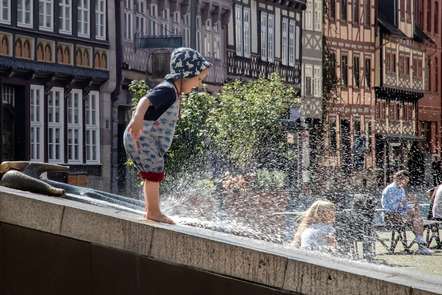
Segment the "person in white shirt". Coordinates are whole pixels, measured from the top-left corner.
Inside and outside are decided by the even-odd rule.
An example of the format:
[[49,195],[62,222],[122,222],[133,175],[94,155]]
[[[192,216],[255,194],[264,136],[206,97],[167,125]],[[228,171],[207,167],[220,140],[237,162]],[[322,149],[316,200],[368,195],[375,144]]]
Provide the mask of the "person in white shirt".
[[297,229],[292,244],[297,248],[314,251],[319,251],[329,253],[336,255],[337,251],[336,242],[336,231],[334,226],[336,207],[331,201],[319,200],[314,202],[306,212]]

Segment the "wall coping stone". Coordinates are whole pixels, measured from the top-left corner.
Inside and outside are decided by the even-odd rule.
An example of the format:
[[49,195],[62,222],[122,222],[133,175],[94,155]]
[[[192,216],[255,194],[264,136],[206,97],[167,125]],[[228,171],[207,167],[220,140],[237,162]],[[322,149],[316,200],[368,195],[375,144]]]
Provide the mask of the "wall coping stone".
[[390,267],[296,250],[289,247],[189,226],[163,224],[145,220],[141,215],[115,209],[96,206],[58,197],[53,197],[21,191],[0,186],[0,222],[19,226],[88,242],[99,245],[148,257],[152,259],[168,263],[182,265],[192,268],[257,283],[282,290],[297,292],[303,294],[417,294],[421,295],[442,294],[442,280],[440,276],[425,275],[405,269]]

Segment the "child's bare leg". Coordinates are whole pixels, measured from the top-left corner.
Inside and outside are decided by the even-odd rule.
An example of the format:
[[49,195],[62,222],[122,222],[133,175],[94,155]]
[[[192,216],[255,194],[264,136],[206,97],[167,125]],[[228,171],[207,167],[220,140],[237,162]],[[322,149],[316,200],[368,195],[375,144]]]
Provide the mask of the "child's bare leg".
[[146,213],[144,217],[150,220],[171,224],[175,224],[174,221],[169,218],[161,212],[159,204],[159,182],[146,181],[144,183],[144,193]]

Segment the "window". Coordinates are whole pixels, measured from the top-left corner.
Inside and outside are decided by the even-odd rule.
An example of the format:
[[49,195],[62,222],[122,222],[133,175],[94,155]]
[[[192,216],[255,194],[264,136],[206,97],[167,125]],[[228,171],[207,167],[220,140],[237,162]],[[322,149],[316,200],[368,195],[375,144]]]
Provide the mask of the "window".
[[427,31],[431,32],[431,0],[428,0],[427,3]]
[[329,5],[329,16],[331,20],[335,20],[336,18],[336,0],[330,0]]
[[163,36],[168,36],[170,31],[169,26],[169,8],[168,10],[167,8],[162,11],[161,34]]
[[347,0],[341,0],[341,21],[347,21]]
[[428,89],[431,93],[432,89],[433,91],[432,86],[432,80],[431,75],[432,71],[431,60],[429,59],[427,63],[428,69],[428,74],[429,72],[428,79]]
[[85,105],[86,141],[86,162],[89,164],[98,164],[100,161],[100,155],[99,151],[100,147],[99,112],[99,93],[96,91],[92,91],[85,97]]
[[347,87],[348,85],[348,58],[346,55],[342,55],[341,58],[341,83],[343,87]]
[[353,0],[353,23],[358,24],[359,24],[359,9],[360,3],[359,5],[359,0]]
[[250,24],[251,20],[251,11],[249,7],[244,7],[243,14],[244,35],[244,57],[249,58],[251,57],[251,43],[250,45],[251,35],[250,28],[251,28]]
[[288,32],[289,28],[288,27],[289,19],[287,18],[283,18],[282,23],[282,64],[284,65],[288,65],[288,46],[289,48],[288,41]]
[[39,27],[41,30],[52,31],[53,29],[53,1],[51,0],[39,0]]
[[365,23],[364,23],[366,27],[369,27],[371,23],[371,9],[370,0],[364,0],[365,2],[364,13],[365,15],[364,20],[365,18]]
[[403,23],[405,20],[405,0],[400,0],[400,18]]
[[304,84],[305,96],[312,96],[313,92],[312,94],[312,66],[310,65],[306,65],[305,68],[305,82]]
[[321,97],[322,91],[321,92],[322,87],[321,83],[322,79],[321,67],[319,66],[314,66],[314,90],[313,88],[314,94],[313,92],[314,97]]
[[439,13],[438,2],[435,2],[434,5],[434,33],[437,34],[439,33]]
[[30,91],[30,121],[31,153],[31,160],[35,161],[44,162],[43,152],[44,148],[43,147],[44,138],[43,140],[43,122],[44,90],[43,86],[38,86],[32,85]]
[[71,7],[72,5],[71,0],[59,0],[59,28],[60,32],[70,34],[72,30],[72,25],[71,21],[72,17],[72,12]]
[[424,28],[423,23],[424,25],[423,18],[423,0],[416,0],[415,8],[416,22],[417,26],[421,28]]
[[295,62],[295,53],[296,47],[295,49],[296,40],[295,38],[296,34],[296,30],[295,32],[296,26],[296,24],[294,20],[290,20],[289,23],[289,45],[288,49],[289,61],[289,66],[294,66]]
[[435,72],[434,70],[435,82],[435,92],[438,92],[439,89],[438,85],[439,87],[439,75],[438,70],[439,66],[438,62],[438,58],[436,58],[438,57],[434,58],[434,66]]
[[60,163],[64,162],[64,152],[62,144],[64,135],[63,121],[64,115],[64,107],[63,102],[64,100],[63,89],[54,87],[48,94],[48,159],[50,163]]
[[96,39],[106,40],[106,1],[104,0],[99,0],[96,2],[95,17],[95,35]]
[[181,16],[180,18],[180,13],[179,11],[175,11],[173,14],[173,35],[177,36],[180,35],[180,22]]
[[184,14],[184,18],[183,35],[183,45],[187,47],[191,46],[190,45],[190,14],[186,14],[185,16]]
[[82,100],[82,90],[72,90],[69,94],[67,100],[67,116],[68,130],[67,134],[68,156],[68,163],[82,162],[82,147],[83,149],[82,140]]
[[323,23],[322,14],[322,1],[318,0],[315,0],[314,20],[314,25],[315,31],[321,31],[322,33],[322,21]]
[[236,4],[235,7],[235,29],[236,51],[237,56],[243,56],[249,58],[251,57],[251,31],[250,33],[251,25],[250,26],[251,18],[251,11],[249,7],[244,7],[240,5]]
[[353,87],[359,88],[360,86],[359,65],[359,57],[353,57]]
[[156,36],[157,34],[157,25],[156,21],[157,15],[157,6],[153,4],[150,5],[149,14],[149,35],[152,36]]
[[263,12],[261,12],[261,58],[263,61],[267,61],[267,13]]
[[391,52],[387,51],[386,54],[386,62],[385,64],[386,68],[386,72],[390,74],[396,73],[396,54],[395,54]]
[[32,27],[33,25],[33,16],[32,12],[33,8],[33,1],[31,0],[18,0],[17,5],[17,22],[18,26],[25,27]]
[[312,30],[313,28],[313,15],[312,17],[313,11],[313,7],[312,0],[307,0],[307,4],[305,12],[304,11],[305,17],[305,23],[304,25],[306,30]]
[[146,36],[146,24],[145,9],[145,5],[144,1],[139,1],[138,4],[136,12],[136,22],[135,33],[142,36]]
[[196,50],[199,52],[201,52],[201,16],[197,16],[196,19],[196,41],[195,39],[196,45]]
[[274,15],[266,12],[261,12],[261,58],[263,61],[274,62]]
[[411,7],[412,4],[411,3],[412,0],[406,0],[406,6],[407,4],[406,13],[406,19],[407,23],[411,23],[412,10]]
[[215,24],[214,29],[214,34],[213,53],[214,55],[212,56],[216,59],[221,59],[221,35],[220,37],[221,29],[221,22],[219,21]]
[[371,87],[371,60],[367,58],[366,57],[364,66],[365,80],[365,87],[366,89],[370,89]]
[[212,39],[211,30],[212,24],[211,19],[207,19],[206,22],[204,38],[205,50],[205,56],[209,57],[210,59],[212,56]]
[[242,33],[243,35],[243,31],[242,24],[243,26],[242,19],[242,6],[238,5],[235,5],[235,26],[236,54],[238,56],[243,56],[243,46],[242,41],[243,43],[243,38]]
[[90,17],[89,12],[90,14],[90,9],[89,0],[80,0],[78,3],[78,14],[77,18],[78,22],[78,35],[81,36],[85,37],[89,37],[90,31],[89,32],[90,21]]
[[329,148],[330,152],[335,153],[337,150],[337,137],[336,122],[335,118],[331,119],[330,118],[329,127]]
[[296,15],[296,19],[298,22],[296,26],[296,32],[294,40],[295,44],[295,59],[299,61],[300,59],[300,53],[301,47],[300,49],[301,44],[300,39],[301,41],[301,29],[299,25],[300,14],[298,12]]

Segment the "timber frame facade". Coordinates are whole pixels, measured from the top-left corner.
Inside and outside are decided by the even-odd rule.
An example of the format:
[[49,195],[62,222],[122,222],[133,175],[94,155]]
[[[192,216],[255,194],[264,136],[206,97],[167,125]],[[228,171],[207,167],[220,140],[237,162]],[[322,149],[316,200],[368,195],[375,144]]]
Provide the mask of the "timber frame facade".
[[0,140],[0,161],[32,161],[68,165],[71,171],[66,175],[54,175],[55,179],[85,185],[88,181],[92,187],[101,189],[110,187],[110,165],[110,143],[103,140],[109,132],[110,109],[106,109],[112,90],[113,75],[108,71],[113,63],[108,33],[107,15],[112,12],[113,4],[103,0],[78,1],[74,0],[59,1],[27,0],[14,1],[8,0],[1,3],[0,30],[1,45],[0,52],[0,80],[2,104],[0,104],[0,129],[2,133]]
[[[376,29],[377,2],[373,0],[365,0],[349,2],[345,0],[328,0],[324,22],[324,35],[328,49],[334,58],[331,62],[330,68],[336,68],[336,75],[338,79],[337,96],[324,102],[324,127],[325,151],[321,162],[323,171],[328,171],[329,187],[335,187],[340,183],[340,179],[345,179],[352,176],[354,177],[353,185],[359,189],[374,187],[375,153],[374,147],[375,121],[375,91]],[[352,189],[347,181],[345,188]],[[358,154],[354,153],[357,146],[359,147]]]
[[382,186],[392,181],[392,174],[400,169],[412,169],[412,184],[416,184],[417,174],[424,174],[423,167],[418,172],[413,170],[410,159],[415,152],[421,154],[421,142],[426,140],[418,132],[418,110],[419,100],[423,97],[426,90],[426,83],[428,74],[426,48],[435,44],[418,26],[413,23],[414,8],[410,1],[393,1],[380,3],[378,17],[377,64],[380,71],[377,78],[376,91],[376,161],[378,185]]
[[231,17],[228,28],[227,57],[227,74],[229,79],[245,79],[268,78],[273,73],[278,73],[286,83],[299,90],[301,86],[301,53],[302,11],[306,6],[303,0],[276,1],[256,0],[234,0]]

